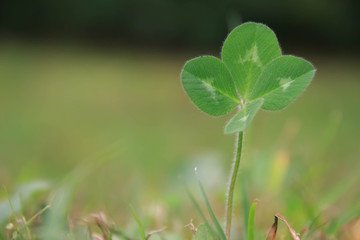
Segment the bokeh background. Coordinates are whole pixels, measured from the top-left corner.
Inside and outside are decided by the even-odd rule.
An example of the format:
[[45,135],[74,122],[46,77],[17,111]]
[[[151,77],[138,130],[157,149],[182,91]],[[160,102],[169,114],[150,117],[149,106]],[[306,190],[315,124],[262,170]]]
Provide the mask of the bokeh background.
[[[246,135],[245,150],[235,200],[235,217],[236,231],[241,232],[242,215],[247,211],[241,208],[256,198],[260,200],[256,221],[261,237],[272,223],[274,213],[281,212],[299,231],[319,215],[334,234],[342,224],[360,215],[359,196],[360,79],[359,56],[360,27],[359,2],[347,0],[289,0],[244,0],[240,1],[184,0],[125,1],[119,0],[65,1],[5,1],[0,2],[0,184],[6,186],[10,195],[19,189],[46,189],[45,194],[25,195],[21,205],[31,210],[36,202],[47,202],[47,194],[78,169],[86,168],[90,169],[78,184],[70,215],[77,219],[93,212],[103,211],[121,226],[133,224],[128,206],[130,202],[150,229],[168,226],[168,232],[174,232],[179,236],[186,236],[190,231],[183,227],[193,219],[196,225],[201,222],[183,187],[183,179],[202,203],[193,170],[196,165],[217,215],[222,220],[227,179],[233,155],[235,136],[222,134],[224,125],[231,115],[219,118],[210,118],[195,108],[183,91],[178,77],[185,60],[204,54],[219,56],[222,43],[232,29],[243,22],[252,21],[265,23],[276,32],[284,53],[298,55],[311,61],[317,69],[314,81],[301,97],[282,112],[259,112]],[[2,192],[0,201],[6,199],[6,194]]]

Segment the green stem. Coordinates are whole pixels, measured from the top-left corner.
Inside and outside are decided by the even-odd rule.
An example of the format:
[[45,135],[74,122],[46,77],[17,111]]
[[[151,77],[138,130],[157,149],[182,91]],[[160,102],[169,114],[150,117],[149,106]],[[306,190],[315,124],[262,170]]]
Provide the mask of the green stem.
[[237,135],[236,149],[236,153],[233,165],[232,170],[230,181],[228,188],[226,203],[226,220],[225,224],[226,234],[227,239],[230,239],[231,230],[233,199],[234,191],[236,180],[238,173],[242,151],[243,139],[243,132],[238,132]]

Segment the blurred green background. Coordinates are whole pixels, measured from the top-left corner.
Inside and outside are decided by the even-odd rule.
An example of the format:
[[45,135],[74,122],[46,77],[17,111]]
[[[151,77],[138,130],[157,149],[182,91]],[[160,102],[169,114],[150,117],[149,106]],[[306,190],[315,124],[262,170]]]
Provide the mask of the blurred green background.
[[[179,80],[180,71],[185,61],[196,56],[206,54],[219,55],[222,42],[232,28],[246,21],[259,21],[265,23],[275,31],[285,54],[294,54],[310,60],[317,69],[314,81],[301,97],[282,112],[259,112],[246,135],[245,149],[235,201],[235,224],[242,221],[241,192],[246,190],[249,203],[256,198],[260,199],[256,221],[258,227],[265,232],[272,223],[274,213],[281,212],[299,231],[321,213],[326,220],[336,218],[335,224],[359,216],[359,168],[360,102],[359,15],[355,12],[360,3],[353,1],[233,1],[143,1],[37,1],[1,1],[0,10],[0,184],[6,186],[10,193],[23,184],[38,180],[45,180],[56,186],[76,167],[84,167],[95,162],[101,162],[83,179],[77,189],[71,215],[77,218],[101,210],[122,224],[128,224],[129,215],[128,204],[132,203],[142,217],[148,216],[149,227],[169,226],[167,230],[189,235],[189,230],[183,228],[192,218],[197,225],[200,220],[185,192],[179,176],[183,178],[194,192],[198,192],[193,170],[196,165],[218,217],[222,219],[227,179],[233,155],[235,137],[223,134],[224,123],[230,117],[211,118],[197,110],[184,93]],[[47,201],[43,195],[37,201]],[[1,199],[5,199],[5,193],[0,193]]]

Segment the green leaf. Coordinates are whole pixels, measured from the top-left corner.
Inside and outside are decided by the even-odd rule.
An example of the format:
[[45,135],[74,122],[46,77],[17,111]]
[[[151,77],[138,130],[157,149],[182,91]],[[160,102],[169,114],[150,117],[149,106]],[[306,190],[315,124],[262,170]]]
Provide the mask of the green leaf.
[[266,64],[275,58],[281,56],[281,50],[279,46],[278,41],[274,32],[264,24],[250,22],[241,25],[234,29],[229,35],[225,41],[222,50],[222,59],[230,71],[234,79],[238,91],[243,98],[246,99],[252,88]]
[[231,76],[224,63],[220,59],[210,56],[206,56],[200,57],[191,60],[186,63],[181,74],[181,78],[183,86],[186,92],[195,105],[201,110],[210,115],[215,116],[220,116],[226,114],[239,104],[240,100],[237,94],[235,86]]
[[264,99],[260,98],[252,102],[248,103],[242,107],[240,111],[229,121],[225,127],[225,134],[229,134],[237,132],[244,131],[252,120],[253,118],[264,102]]
[[200,224],[198,228],[197,229],[195,236],[195,240],[206,240],[211,239],[211,237],[209,231],[208,226],[204,224]]
[[259,98],[264,98],[264,103],[261,108],[268,110],[281,110],[298,97],[310,83],[314,75],[315,71],[314,67],[308,62],[300,58],[288,55],[289,56],[282,56],[275,59],[267,65],[254,86],[253,90],[251,93],[249,100],[253,100]]

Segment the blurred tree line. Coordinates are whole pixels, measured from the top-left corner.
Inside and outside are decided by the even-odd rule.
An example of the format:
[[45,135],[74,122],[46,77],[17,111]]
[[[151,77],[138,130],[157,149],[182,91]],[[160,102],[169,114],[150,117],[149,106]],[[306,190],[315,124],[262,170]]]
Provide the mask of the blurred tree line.
[[84,0],[30,0],[2,0],[0,4],[0,29],[2,33],[12,34],[24,36],[37,36],[80,37],[118,41],[146,43],[150,42],[178,46],[194,46],[203,45],[216,46],[223,41],[225,35],[235,26],[244,21],[256,21],[265,23],[275,30],[280,37],[289,41],[308,45],[353,47],[358,45],[360,39],[359,28],[360,17],[359,10],[359,2],[350,0],[217,0]]

